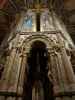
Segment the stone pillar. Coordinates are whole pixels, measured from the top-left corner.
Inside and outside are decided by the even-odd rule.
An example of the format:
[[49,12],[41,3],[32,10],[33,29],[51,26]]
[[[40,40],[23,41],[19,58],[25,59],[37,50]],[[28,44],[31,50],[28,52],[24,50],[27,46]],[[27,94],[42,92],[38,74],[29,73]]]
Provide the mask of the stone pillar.
[[22,60],[21,65],[19,78],[18,83],[17,93],[22,95],[23,93],[23,86],[27,79],[27,55],[28,55],[25,51],[22,55]]
[[16,93],[17,89],[18,80],[19,76],[20,67],[21,61],[21,59],[19,55],[20,55],[19,50],[18,44],[19,38],[20,35],[18,34],[15,40],[14,41],[14,42],[11,53],[7,62],[8,62],[6,66],[5,71],[3,76],[3,80],[1,80],[2,82],[2,84],[4,84],[2,88],[4,88],[4,92],[6,89],[6,92],[12,92]]
[[[61,88],[60,89],[61,83],[61,74],[59,68],[57,56],[55,53],[56,52],[52,49],[53,50],[48,50],[49,56],[49,58],[48,65],[49,63],[48,67],[49,65],[48,76],[51,83],[52,81],[53,87],[53,91],[54,95],[53,93],[54,97],[57,93],[58,95],[58,91],[59,92]],[[55,100],[62,100],[60,99],[62,98],[59,97],[55,98]]]
[[49,53],[49,58],[48,67],[49,65],[48,75],[50,82],[54,82],[52,83],[56,85],[57,83],[56,77],[55,72],[56,74],[55,67],[55,62],[56,64],[55,60],[57,60],[55,58],[54,51],[48,51]]
[[[53,49],[49,50],[49,68],[48,75],[50,82],[52,82],[54,86],[53,85],[54,94],[55,96],[59,94],[62,93],[64,93],[66,90],[66,84],[68,84],[66,73],[63,63],[62,57],[61,53],[63,53],[59,50],[57,53],[56,49],[51,48]],[[62,98],[61,99],[60,94],[59,97],[56,97],[56,100],[61,100]],[[71,99],[69,97],[65,97],[64,95],[63,100],[67,100],[67,98]]]
[[[23,70],[22,68],[24,68],[22,67],[23,65],[22,62],[24,63],[23,60],[26,59],[25,56],[24,57],[20,57],[20,54],[16,51],[16,49],[13,49],[13,51],[11,52],[11,54],[9,58],[4,73],[3,73],[3,77],[2,76],[1,83],[0,84],[2,84],[0,85],[0,90],[1,92],[14,92],[14,93],[17,93],[18,83],[19,83],[19,78],[20,78],[20,71],[22,76],[24,74],[21,72],[21,70]],[[24,54],[25,55],[25,54]]]
[[75,79],[72,67],[71,63],[67,55],[65,48],[62,48],[62,57],[63,63],[65,67],[65,69],[67,72],[69,79],[70,82],[75,82]]
[[9,77],[11,73],[10,73],[12,70],[12,68],[16,54],[16,49],[14,48],[11,53],[7,61],[3,75],[0,83],[0,91],[7,91],[8,90],[9,82],[10,81]]
[[61,57],[64,68],[66,72],[66,76],[69,84],[68,84],[70,91],[73,90],[75,90],[75,77],[72,67],[71,62],[67,55],[64,44],[63,42],[60,34],[56,35],[58,36],[58,41],[59,39],[60,46],[62,46],[61,51]]
[[[57,94],[59,92],[64,91],[64,81],[66,80],[65,77],[65,73],[63,68],[62,67],[61,58],[60,60],[60,55],[58,52],[57,54],[55,50],[53,50],[51,51],[50,49],[49,58],[50,56],[49,60],[50,58],[49,65],[49,72],[48,73],[50,74],[48,74],[50,81],[52,80],[54,86],[54,93]],[[52,79],[51,78],[52,76]]]
[[[10,55],[5,68],[2,79],[1,78],[0,92],[6,93],[8,94],[12,93],[10,94],[15,93],[16,93],[17,89],[18,80],[19,76],[20,67],[21,61],[21,57],[20,59],[19,54],[16,49],[17,48],[14,48],[11,53],[11,55]],[[5,99],[2,99],[2,97],[0,97],[1,100],[6,100],[6,99],[9,100],[14,100],[17,98],[15,97],[7,96],[7,98],[4,96],[3,96]]]

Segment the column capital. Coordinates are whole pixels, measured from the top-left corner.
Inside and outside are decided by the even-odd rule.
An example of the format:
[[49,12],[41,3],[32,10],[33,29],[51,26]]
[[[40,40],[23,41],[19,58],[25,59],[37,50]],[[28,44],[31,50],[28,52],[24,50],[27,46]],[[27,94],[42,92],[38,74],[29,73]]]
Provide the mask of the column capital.
[[20,55],[20,57],[27,57],[29,53],[25,51],[26,52],[22,52]]
[[55,53],[55,49],[51,48],[48,48],[48,54],[50,55],[54,55]]

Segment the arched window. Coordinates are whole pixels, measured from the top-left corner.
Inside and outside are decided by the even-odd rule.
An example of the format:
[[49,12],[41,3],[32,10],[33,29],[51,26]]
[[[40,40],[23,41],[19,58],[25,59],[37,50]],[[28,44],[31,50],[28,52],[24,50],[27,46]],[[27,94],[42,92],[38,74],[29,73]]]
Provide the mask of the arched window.
[[44,10],[46,11],[42,12],[40,19],[41,21],[40,22],[41,26],[40,24],[41,27],[41,31],[54,31],[54,25],[52,16],[51,12],[47,11],[49,10]]
[[21,19],[18,25],[17,30],[17,31],[24,32],[36,32],[36,17],[35,12],[31,11],[33,10],[29,10],[25,13],[26,12],[22,13]]

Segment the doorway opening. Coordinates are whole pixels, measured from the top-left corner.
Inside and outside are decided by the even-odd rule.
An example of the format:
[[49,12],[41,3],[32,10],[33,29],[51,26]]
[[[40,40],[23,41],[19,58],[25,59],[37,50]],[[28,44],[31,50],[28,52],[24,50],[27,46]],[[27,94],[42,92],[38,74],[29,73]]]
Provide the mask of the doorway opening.
[[[27,60],[28,68],[27,82],[28,83],[24,84],[24,99],[22,100],[54,100],[53,97],[53,84],[49,81],[48,76],[48,52],[46,46],[43,42],[39,41],[35,41],[32,45],[30,52],[30,53]],[[34,90],[35,90],[33,94],[33,88],[34,86]]]

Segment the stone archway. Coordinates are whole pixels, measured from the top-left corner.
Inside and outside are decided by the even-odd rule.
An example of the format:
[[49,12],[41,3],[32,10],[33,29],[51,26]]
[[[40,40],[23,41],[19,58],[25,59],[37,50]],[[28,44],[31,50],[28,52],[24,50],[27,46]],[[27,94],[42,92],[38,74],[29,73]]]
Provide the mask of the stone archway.
[[[26,41],[24,41],[24,43],[25,45],[23,45],[23,49],[24,49],[24,55],[27,55],[24,57],[26,61],[26,65],[28,66],[26,68],[27,70],[30,70],[27,68],[29,66],[27,64],[28,57],[30,55],[30,52],[32,47],[33,49],[37,48],[37,47],[40,48],[42,50],[42,48],[47,51],[45,53],[47,53],[48,54],[48,50],[51,48],[52,45],[52,41],[50,41],[50,39],[46,36],[45,35],[41,35],[41,36],[39,35],[38,36],[33,36],[28,38],[28,37]],[[46,71],[46,76],[44,76],[43,78],[46,77],[45,80],[48,84],[46,84],[47,85],[47,87],[45,87],[45,91],[47,91],[47,94],[48,92],[52,93],[52,88],[51,88],[52,87],[52,83],[50,83],[50,81],[48,77],[46,77],[47,76],[47,70],[49,70],[47,69]],[[45,100],[47,100],[49,98],[49,95],[47,99],[47,96],[45,96]],[[51,91],[47,90],[48,86],[50,87],[50,89]],[[40,84],[42,84],[41,81],[39,81],[39,85],[42,86]],[[36,86],[36,80],[34,86]],[[49,83],[50,83],[51,86],[49,86]],[[45,85],[45,82],[43,83]],[[50,97],[53,100],[52,97]],[[46,68],[44,70],[45,71]],[[46,65],[47,68],[47,65]],[[43,47],[41,48],[41,47]],[[47,81],[49,81],[47,82]],[[34,44],[35,44],[35,45]],[[40,45],[40,46],[39,45]],[[35,61],[34,61],[35,62]],[[27,71],[28,72],[28,71]],[[43,71],[42,71],[43,72]],[[47,79],[47,80],[46,80]],[[48,83],[49,82],[49,83]],[[44,87],[44,86],[43,86]],[[34,100],[35,100],[35,99]]]
[[48,77],[48,64],[47,66],[48,60],[48,52],[46,47],[46,43],[45,45],[42,41],[37,40],[33,42],[31,48],[29,55],[27,58],[27,66],[28,68],[27,81],[24,86],[24,88],[25,92],[26,90],[24,99],[29,100],[53,100],[53,92],[52,88],[53,90],[53,85],[50,81]]

